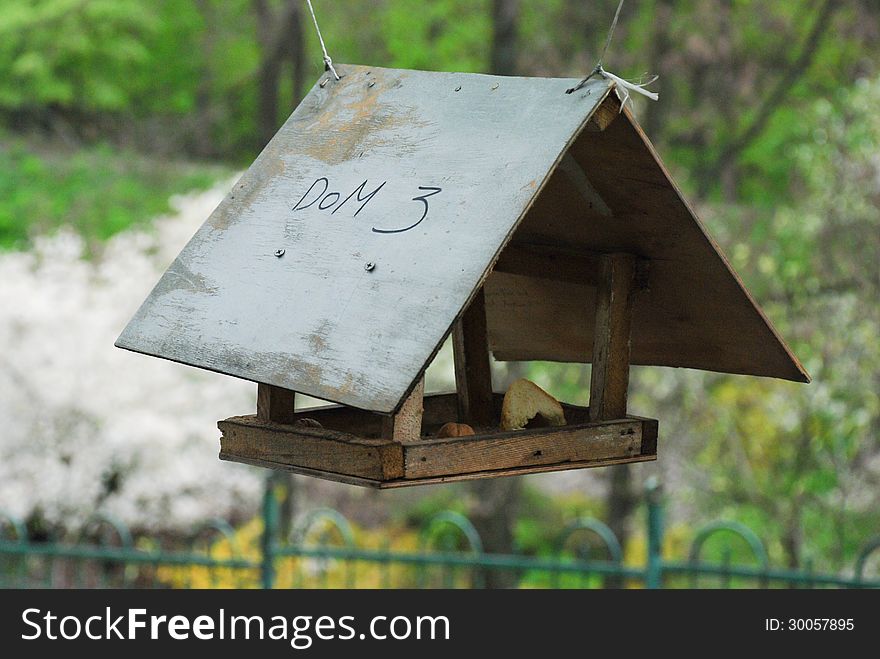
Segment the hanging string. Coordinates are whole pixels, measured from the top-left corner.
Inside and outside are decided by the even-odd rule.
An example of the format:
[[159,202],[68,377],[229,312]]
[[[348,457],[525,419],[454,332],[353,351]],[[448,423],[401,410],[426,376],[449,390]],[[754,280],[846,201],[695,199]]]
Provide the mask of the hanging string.
[[621,101],[621,111],[631,99],[630,92],[638,93],[654,101],[659,100],[659,95],[655,92],[645,89],[646,86],[652,84],[660,77],[656,75],[650,77],[647,81],[637,83],[625,80],[614,74],[607,71],[603,68],[604,58],[611,43],[615,29],[625,0],[620,0],[611,25],[603,48],[595,68],[574,87],[565,92],[570,94],[582,88],[593,76],[598,75],[615,83],[622,97]]
[[323,53],[323,59],[325,66],[325,70],[330,71],[336,80],[340,80],[340,77],[333,66],[332,60],[329,55],[322,36],[314,10],[312,4],[311,0],[306,0],[312,17]]
[[620,0],[611,25],[602,51],[598,59],[597,68],[601,67],[603,63],[605,55],[612,41],[613,35],[625,0]]

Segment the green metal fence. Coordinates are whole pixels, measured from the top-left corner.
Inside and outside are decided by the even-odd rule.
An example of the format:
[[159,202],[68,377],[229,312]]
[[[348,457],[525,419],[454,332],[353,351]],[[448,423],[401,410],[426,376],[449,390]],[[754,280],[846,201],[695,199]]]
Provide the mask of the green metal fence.
[[[160,538],[134,538],[125,526],[104,516],[95,517],[76,538],[62,541],[29,541],[24,524],[0,512],[0,585],[7,587],[294,587],[483,587],[488,570],[508,571],[522,587],[595,587],[623,585],[648,588],[689,587],[808,587],[879,588],[880,579],[866,575],[869,560],[880,554],[880,536],[867,544],[859,554],[850,575],[814,573],[809,564],[802,571],[772,567],[764,544],[749,528],[734,522],[714,522],[696,532],[686,561],[663,558],[663,508],[659,488],[652,484],[646,493],[647,556],[643,566],[624,565],[621,544],[607,525],[594,518],[576,520],[561,531],[555,552],[549,555],[505,555],[485,553],[479,534],[466,516],[447,511],[432,517],[419,533],[417,546],[409,550],[358,546],[350,522],[336,510],[322,509],[307,513],[285,539],[280,537],[279,502],[270,480],[265,491],[260,524],[237,532],[223,520],[201,524],[186,545],[165,546]],[[733,559],[732,544],[747,548],[752,560]],[[718,560],[704,558],[710,543]]]

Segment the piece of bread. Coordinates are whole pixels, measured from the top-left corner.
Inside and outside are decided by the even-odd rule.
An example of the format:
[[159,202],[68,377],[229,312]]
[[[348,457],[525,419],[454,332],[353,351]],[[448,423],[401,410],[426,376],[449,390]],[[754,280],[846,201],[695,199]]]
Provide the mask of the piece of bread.
[[448,422],[441,427],[437,433],[436,438],[443,438],[467,436],[471,436],[475,434],[473,428],[467,424],[451,422]]
[[514,430],[523,429],[529,421],[539,415],[547,425],[554,426],[565,425],[566,421],[562,407],[558,401],[531,381],[521,378],[512,383],[506,392],[503,402],[501,418],[501,430]]

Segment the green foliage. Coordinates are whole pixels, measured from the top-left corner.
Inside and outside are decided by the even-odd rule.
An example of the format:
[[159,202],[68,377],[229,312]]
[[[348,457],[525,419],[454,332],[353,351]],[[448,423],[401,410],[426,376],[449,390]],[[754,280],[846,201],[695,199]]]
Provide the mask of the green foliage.
[[[516,550],[521,553],[529,555],[557,555],[559,546],[561,529],[568,523],[581,517],[600,516],[602,507],[601,503],[588,498],[577,492],[552,496],[533,487],[525,486],[520,503],[520,511],[514,531]],[[452,511],[467,515],[471,503],[468,499],[470,495],[464,487],[447,487],[418,498],[403,507],[393,518],[392,525],[419,529],[425,527],[433,516],[444,511]]]
[[[259,48],[255,39],[251,3],[245,0],[206,4],[193,0],[158,0],[148,3],[131,0],[0,0],[0,112],[26,114],[53,124],[62,119],[77,128],[89,128],[93,122],[112,115],[136,119],[177,117],[179,122],[164,123],[164,130],[181,145],[187,145],[192,128],[205,128],[217,145],[211,152],[222,151],[227,157],[238,157],[243,144],[253,143],[255,95],[252,83],[259,63]],[[187,116],[188,122],[179,123],[180,116]],[[205,152],[209,146],[202,144],[197,147]]]
[[480,0],[435,0],[415,8],[413,3],[387,3],[379,19],[384,27],[384,35],[391,66],[426,70],[485,71],[487,67],[488,46],[490,42],[491,26],[485,9],[487,3]]
[[[563,539],[562,534],[567,525],[578,519],[586,517],[601,517],[602,507],[600,502],[588,498],[578,492],[550,495],[534,487],[525,487],[520,505],[523,513],[517,521],[514,532],[516,550],[524,555],[557,556],[561,550],[570,550],[577,538],[570,538],[562,547]],[[603,550],[594,552],[599,559],[608,559],[607,553]],[[586,542],[596,541],[596,537],[587,537]]]
[[396,521],[411,527],[420,528],[424,527],[433,516],[443,511],[449,510],[463,514],[467,513],[467,500],[459,488],[444,488],[415,499],[411,504],[407,504],[400,512]]
[[0,6],[0,70],[8,72],[0,78],[0,105],[9,108],[52,106],[90,110],[120,110],[129,106],[136,97],[139,74],[150,61],[148,43],[162,27],[152,6],[132,0],[36,0],[29,2],[2,0]]
[[[198,2],[194,0],[163,0],[168,4],[166,24],[176,26],[175,13],[178,7],[188,6],[193,14],[193,30],[191,34],[170,34],[164,51],[163,63],[172,71],[188,66],[192,67],[191,73],[179,73],[180,91],[191,99],[192,110],[187,115],[187,119],[210,143],[189,142],[188,146],[199,152],[246,164],[255,156],[257,124],[255,118],[257,113],[256,88],[261,52],[256,36],[256,25],[251,0],[230,0],[222,2]],[[319,58],[306,78],[316,78],[321,70]],[[144,72],[150,76],[153,67]],[[193,64],[180,64],[180,59]]]
[[[789,192],[789,150],[810,130],[798,119],[804,107],[818,97],[833,94],[842,81],[875,69],[880,41],[869,27],[877,18],[875,9],[839,3],[826,21],[818,21],[820,4],[809,0],[788,3],[728,2],[721,0],[648,0],[626,4],[605,64],[619,74],[637,77],[648,70],[661,74],[662,102],[638,107],[652,138],[661,145],[664,155],[704,193],[718,191],[719,171],[727,169],[726,185],[753,202],[770,205]],[[0,0],[0,110],[65,116],[79,122],[107,113],[136,117],[186,117],[186,122],[165,124],[181,147],[236,159],[253,156],[256,132],[256,88],[265,52],[253,0],[232,0],[220,3],[191,0],[30,0]],[[436,70],[487,71],[493,36],[490,3],[485,0],[445,0],[432,2],[340,0],[316,5],[328,45],[335,60]],[[590,3],[551,0],[539,3],[520,3],[518,64],[523,74],[578,76],[593,67],[617,2]],[[770,107],[766,126],[727,162],[717,162],[727,147],[751,125],[778,83],[792,70],[796,72],[789,90]],[[307,14],[302,7],[305,84],[321,73],[320,50]],[[804,49],[816,23],[827,24],[813,47]],[[279,16],[287,0],[267,0],[266,5]],[[285,100],[293,94],[287,73],[281,77]],[[810,53],[801,67],[795,66],[803,49]]]
[[[635,79],[647,72],[661,75],[653,87],[662,95],[659,104],[639,100],[635,109],[652,140],[659,145],[662,154],[701,195],[729,199],[733,196],[770,207],[789,194],[790,150],[809,130],[800,119],[802,113],[815,99],[834,94],[843,82],[875,69],[880,47],[876,29],[878,9],[852,3],[837,3],[827,19],[819,21],[822,2],[807,0],[772,4],[750,0],[732,3],[725,0],[647,0],[637,3],[626,3],[605,61],[607,70]],[[523,4],[522,39],[528,45],[519,57],[524,70],[543,74],[581,76],[596,64],[617,0],[592,3],[556,1]],[[767,124],[728,158],[721,158],[767,106]],[[774,102],[773,91],[791,75],[792,84]],[[823,27],[815,44],[808,42],[817,22]]]
[[65,226],[72,228],[93,244],[133,225],[141,224],[154,217],[170,210],[168,199],[173,194],[208,187],[227,171],[219,167],[198,166],[152,159],[101,145],[68,153],[41,149],[34,143],[18,139],[7,139],[0,143],[0,248],[24,248],[34,236]]
[[756,529],[769,542],[772,556],[795,565],[811,555],[822,566],[840,567],[880,526],[876,488],[880,417],[877,378],[880,350],[876,334],[880,316],[876,302],[880,294],[877,265],[880,254],[880,160],[880,126],[875,109],[880,99],[880,78],[860,81],[831,100],[819,100],[801,117],[810,134],[794,151],[790,174],[798,192],[791,202],[768,214],[732,204],[718,209],[712,220],[730,250],[735,263],[815,379],[809,386],[717,375],[697,375],[689,379],[687,397],[679,390],[663,392],[640,377],[640,386],[678,409],[688,425],[680,432],[699,436],[697,473],[691,474],[707,517],[735,517]]

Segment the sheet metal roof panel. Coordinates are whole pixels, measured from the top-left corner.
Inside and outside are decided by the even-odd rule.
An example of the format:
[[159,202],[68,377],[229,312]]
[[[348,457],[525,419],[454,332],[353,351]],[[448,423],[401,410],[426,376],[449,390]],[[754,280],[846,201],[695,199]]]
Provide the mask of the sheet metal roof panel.
[[576,80],[500,77],[471,74],[423,72],[340,65],[341,80],[316,85],[169,268],[118,339],[120,347],[378,412],[394,412],[419,376],[564,151],[611,88],[606,80],[595,80],[574,94],[564,93]]

